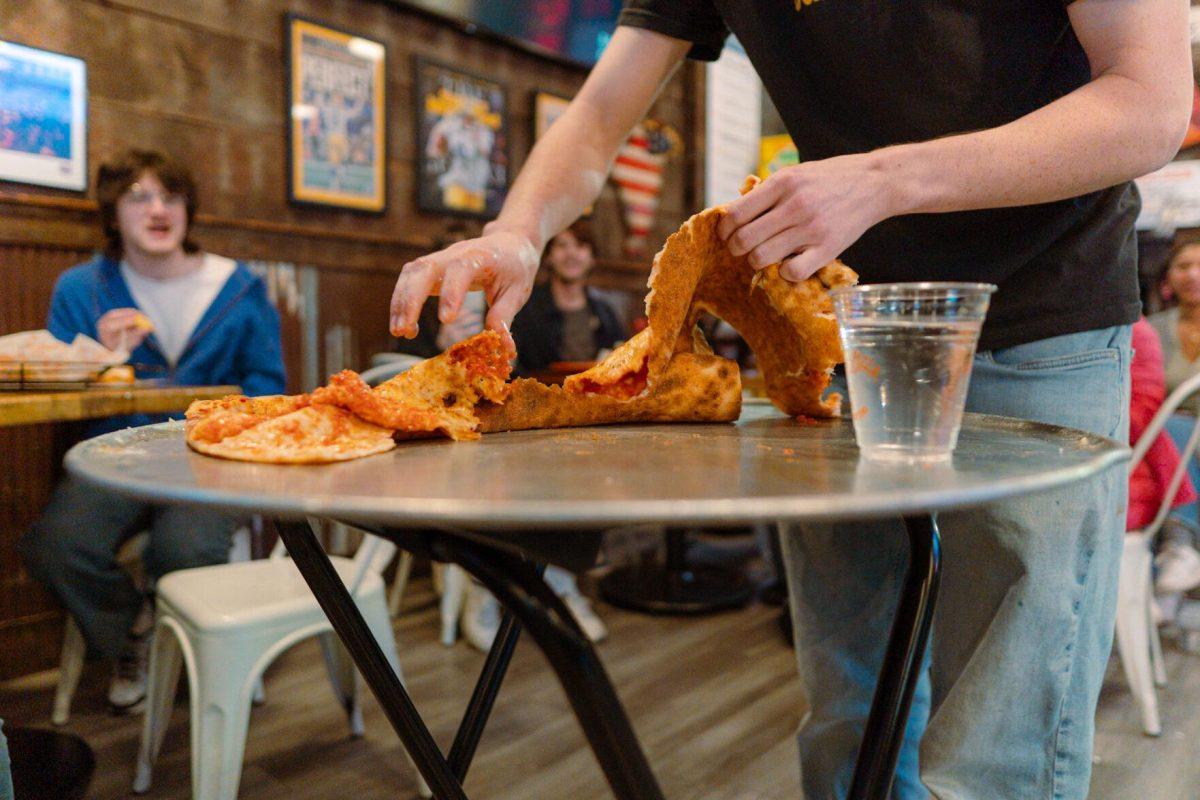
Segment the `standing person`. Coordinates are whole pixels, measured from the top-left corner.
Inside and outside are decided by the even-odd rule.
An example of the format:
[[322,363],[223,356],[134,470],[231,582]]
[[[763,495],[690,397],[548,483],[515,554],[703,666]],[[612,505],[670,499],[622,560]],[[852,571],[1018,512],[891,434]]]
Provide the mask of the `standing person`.
[[[196,208],[196,187],[188,169],[156,152],[132,149],[98,168],[97,193],[106,248],[101,255],[62,274],[51,298],[48,330],[64,342],[82,332],[112,349],[129,348],[132,363],[164,369],[170,381],[184,385],[239,385],[247,395],[278,394],[285,386],[278,314],[270,303],[264,283],[240,263],[202,251],[188,236]],[[173,570],[227,562],[236,517],[183,506],[156,506],[131,500],[68,478],[58,484],[42,516],[21,539],[19,549],[30,572],[50,589],[77,622],[90,648],[115,661],[108,699],[114,711],[128,713],[139,709],[144,699],[153,580]],[[150,534],[142,559],[151,590],[145,594],[118,565],[115,554],[123,543],[143,529]],[[166,416],[141,414],[103,419],[89,428],[89,435],[164,420]]]
[[[1192,79],[1185,0],[957,0],[774,2],[743,0],[627,0],[612,40],[570,107],[533,149],[499,216],[481,237],[406,264],[393,295],[391,330],[412,336],[420,304],[439,283],[441,319],[452,319],[469,284],[483,277],[491,302],[487,326],[503,332],[529,294],[540,248],[597,195],[613,155],[682,58],[714,59],[732,29],[756,67],[798,147],[802,163],[777,172],[731,205],[718,230],[730,249],[757,269],[780,261],[784,277],[799,281],[839,255],[868,282],[931,280],[987,281],[999,285],[973,367],[967,409],[1063,424],[1124,440],[1128,429],[1130,327],[1139,315],[1134,227],[1139,198],[1128,181],[1169,161],[1182,140],[1191,107]],[[1116,469],[1068,490],[942,516],[944,572],[929,667],[922,673],[892,797],[909,799],[1085,798],[1090,778],[1095,705],[1111,646],[1126,491],[1125,471]],[[809,798],[841,797],[849,783],[906,560],[904,536],[886,523],[788,530],[783,537],[803,686],[811,707],[800,732],[801,782]]]

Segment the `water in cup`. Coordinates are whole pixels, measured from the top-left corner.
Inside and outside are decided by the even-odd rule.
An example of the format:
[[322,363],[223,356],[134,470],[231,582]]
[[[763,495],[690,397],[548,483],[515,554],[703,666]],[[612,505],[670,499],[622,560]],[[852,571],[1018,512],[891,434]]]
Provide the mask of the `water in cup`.
[[856,323],[845,326],[843,336],[852,418],[864,456],[875,459],[928,460],[949,458],[956,441],[980,324],[976,321],[933,324],[903,321],[881,323]]
[[976,345],[993,286],[985,284],[941,284],[930,283],[848,287],[832,293],[842,339],[852,419],[860,451],[867,459],[889,461],[939,461],[949,459],[957,440]]

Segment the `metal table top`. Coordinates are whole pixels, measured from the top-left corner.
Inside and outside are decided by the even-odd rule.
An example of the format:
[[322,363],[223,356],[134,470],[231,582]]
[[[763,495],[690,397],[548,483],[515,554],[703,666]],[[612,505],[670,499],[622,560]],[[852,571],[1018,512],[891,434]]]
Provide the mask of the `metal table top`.
[[799,423],[764,405],[747,405],[737,424],[632,425],[491,434],[471,443],[434,440],[402,442],[391,452],[344,463],[319,466],[265,465],[228,461],[195,454],[185,446],[182,423],[173,422],[116,432],[78,443],[65,457],[68,470],[79,478],[144,500],[201,504],[284,517],[311,515],[399,526],[443,526],[482,530],[560,527],[609,527],[638,523],[732,525],[763,521],[856,519],[959,508],[1058,487],[1089,477],[1129,457],[1128,447],[1071,429],[984,415],[967,414],[953,462],[928,465],[890,465],[861,461],[849,420]]

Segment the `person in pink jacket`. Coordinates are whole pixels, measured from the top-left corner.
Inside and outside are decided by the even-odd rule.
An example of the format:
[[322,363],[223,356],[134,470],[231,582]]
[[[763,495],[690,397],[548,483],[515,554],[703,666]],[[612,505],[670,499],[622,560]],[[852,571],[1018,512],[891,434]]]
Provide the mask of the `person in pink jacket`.
[[[1131,392],[1130,445],[1137,443],[1166,397],[1163,352],[1157,333],[1144,317],[1133,326],[1133,357],[1131,365]],[[1154,519],[1180,457],[1178,450],[1171,438],[1162,429],[1141,462],[1131,471],[1126,531],[1141,529]],[[1177,507],[1197,501],[1197,492],[1186,474],[1171,507]]]

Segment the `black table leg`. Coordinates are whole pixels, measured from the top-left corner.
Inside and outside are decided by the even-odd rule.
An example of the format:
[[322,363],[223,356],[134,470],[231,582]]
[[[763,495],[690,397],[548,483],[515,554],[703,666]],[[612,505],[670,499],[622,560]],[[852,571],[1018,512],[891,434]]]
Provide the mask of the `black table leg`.
[[437,800],[467,800],[460,781],[456,778],[357,608],[346,587],[333,567],[307,523],[279,521],[277,525],[281,536],[293,560],[393,726]]
[[897,761],[929,637],[940,576],[940,539],[934,515],[904,517],[910,544],[910,559],[857,761],[847,800],[885,800],[890,793]]
[[439,543],[448,557],[480,580],[523,625],[534,639],[555,671],[615,795],[620,800],[662,800],[663,796],[622,706],[591,644],[563,603],[546,584],[533,566],[515,555],[458,537],[446,536]]
[[[464,780],[519,638],[521,627],[512,612],[505,608],[496,637],[488,653],[482,670],[449,753],[448,762],[451,770],[460,782]],[[545,571],[543,566],[537,569],[539,576]]]

